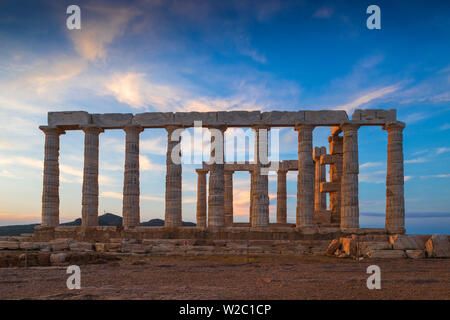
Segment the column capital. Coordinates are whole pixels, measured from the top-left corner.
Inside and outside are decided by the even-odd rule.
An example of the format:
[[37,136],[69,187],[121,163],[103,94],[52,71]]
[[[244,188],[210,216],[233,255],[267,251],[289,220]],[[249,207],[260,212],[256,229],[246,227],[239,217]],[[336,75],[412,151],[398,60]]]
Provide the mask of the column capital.
[[85,133],[94,133],[98,134],[104,132],[104,129],[98,126],[99,125],[91,124],[87,124],[89,125],[84,125],[80,127]]
[[288,173],[288,170],[286,169],[278,169],[277,171],[277,175],[286,174]]
[[340,124],[340,128],[345,132],[355,132],[360,128],[360,124],[348,122],[343,122]]
[[178,129],[184,130],[184,127],[181,125],[171,124],[173,125],[168,125],[164,126],[164,127],[169,134]]
[[46,135],[49,134],[53,134],[58,135],[65,134],[65,130],[59,128],[54,126],[39,126],[39,129],[45,133]]
[[388,131],[388,132],[397,130],[402,132],[405,127],[405,123],[400,121],[390,121],[392,122],[388,122],[382,126],[382,129]]
[[326,154],[326,148],[324,147],[315,147],[313,150],[313,158],[315,161],[319,161],[321,156],[321,155]]
[[199,174],[204,174],[206,175],[209,171],[210,170],[202,169],[196,169],[194,170],[198,173],[197,174],[201,175]]
[[139,133],[143,131],[145,129],[141,126],[136,124],[131,124],[123,127],[124,131],[127,132],[135,132]]
[[314,130],[315,126],[310,124],[296,123],[294,126],[295,131],[306,130],[312,130],[310,131]]
[[235,171],[236,170],[224,170],[224,174],[227,175],[228,174],[229,175],[233,175]]

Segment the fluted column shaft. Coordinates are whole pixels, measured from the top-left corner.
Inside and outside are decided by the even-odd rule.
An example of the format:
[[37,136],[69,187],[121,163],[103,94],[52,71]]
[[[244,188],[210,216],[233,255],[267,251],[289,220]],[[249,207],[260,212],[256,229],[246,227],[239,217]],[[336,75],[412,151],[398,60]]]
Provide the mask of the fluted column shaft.
[[83,176],[82,199],[82,226],[98,226],[98,206],[99,184],[98,180],[99,176],[99,134],[104,130],[97,126],[86,126],[82,128],[85,134],[84,147],[84,167]]
[[123,194],[123,226],[126,228],[139,226],[140,222],[140,205],[139,201],[140,197],[139,168],[139,136],[143,129],[137,125],[129,125],[124,128],[126,133],[125,156],[124,183]]
[[262,127],[258,126],[253,128],[255,135],[255,163],[253,175],[253,210],[252,227],[264,227],[269,225],[269,207],[268,184],[268,173],[262,173],[262,170],[268,165],[262,162],[267,162],[268,156],[268,131],[271,127]]
[[341,184],[341,230],[359,228],[359,211],[358,188],[358,176],[359,172],[358,151],[358,133],[359,125],[353,124],[343,124],[341,127],[343,131],[343,168]]
[[253,185],[254,187],[254,174],[252,169],[249,173],[250,173],[250,197],[249,216],[249,222],[251,227],[253,219],[254,211],[254,202],[253,200],[254,196],[253,194],[254,190]]
[[385,225],[388,232],[393,233],[405,233],[405,214],[404,191],[404,173],[403,150],[403,131],[405,124],[401,122],[389,122],[382,128],[388,131],[387,164],[386,193],[386,223]]
[[329,196],[331,216],[331,222],[340,225],[341,217],[341,185],[342,175],[343,153],[343,136],[333,135],[328,138],[329,144],[330,154],[334,156],[335,160],[334,164],[330,164],[329,174],[331,182],[336,184],[338,188],[336,192],[330,192]]
[[296,227],[309,227],[313,225],[314,207],[314,167],[312,151],[312,133],[315,126],[309,125],[297,125],[295,128],[298,133],[298,173],[297,194]]
[[55,127],[41,126],[40,128],[45,134],[45,154],[44,158],[43,181],[42,206],[42,218],[41,225],[48,227],[57,227],[59,224],[59,148],[59,136],[65,133],[64,131]]
[[278,170],[277,173],[277,223],[287,223],[287,202],[286,185],[286,181],[287,171],[285,170]]
[[320,163],[320,156],[326,153],[326,147],[315,147],[314,149],[313,156],[315,168],[314,187],[314,211],[317,212],[324,210],[326,210],[326,194],[320,191],[320,185],[322,182],[326,182],[326,176],[325,165]]
[[176,227],[182,225],[182,176],[181,153],[181,148],[180,143],[181,137],[180,132],[176,132],[174,131],[181,128],[174,126],[168,126],[166,129],[168,134],[168,138],[166,160],[166,181],[165,204],[165,227]]
[[209,183],[208,206],[208,227],[222,227],[225,225],[224,210],[225,201],[224,196],[224,134],[227,127],[219,127],[215,128],[211,128],[211,144],[210,167]]
[[197,192],[197,209],[196,216],[197,226],[200,227],[206,227],[206,212],[207,208],[206,197],[207,192],[206,191],[206,177],[207,171],[205,170],[197,169],[196,171],[198,175]]
[[233,224],[233,171],[225,171],[224,174],[224,188],[225,186],[224,195],[224,214],[225,226],[232,226]]

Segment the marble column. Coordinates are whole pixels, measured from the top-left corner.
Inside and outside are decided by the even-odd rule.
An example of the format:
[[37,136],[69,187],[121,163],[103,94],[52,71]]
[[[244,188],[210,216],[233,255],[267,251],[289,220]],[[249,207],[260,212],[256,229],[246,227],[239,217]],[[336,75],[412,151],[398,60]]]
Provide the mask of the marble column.
[[225,226],[232,226],[233,224],[233,175],[234,171],[225,171],[224,174],[224,188],[225,186],[224,195],[224,216]]
[[168,138],[166,158],[166,178],[165,201],[165,227],[177,227],[182,225],[182,175],[181,152],[181,132],[176,130],[181,128],[177,126],[167,126],[166,129],[168,134]]
[[296,125],[294,130],[298,131],[298,173],[297,194],[296,227],[309,227],[313,226],[314,206],[314,169],[312,149],[312,133],[315,126],[309,125]]
[[333,157],[333,163],[330,164],[329,173],[330,178],[330,182],[337,186],[337,191],[329,193],[330,208],[331,214],[331,223],[335,224],[340,225],[341,217],[341,185],[342,175],[343,153],[343,136],[333,135],[328,138],[329,144],[330,153]]
[[250,198],[249,215],[249,220],[250,226],[252,225],[254,208],[253,197],[253,192],[254,178],[253,169],[249,172],[250,174]]
[[208,205],[208,226],[213,228],[222,227],[225,225],[224,210],[224,168],[224,134],[227,127],[222,127],[211,128],[211,145],[210,168],[209,182]]
[[359,171],[358,152],[358,133],[359,125],[350,123],[345,123],[341,125],[343,132],[343,169],[341,181],[341,219],[340,226],[342,231],[347,231],[351,232],[355,229],[359,228],[359,211],[358,188],[358,175]]
[[98,226],[98,207],[99,185],[98,178],[99,180],[99,134],[105,130],[95,125],[90,125],[81,127],[85,134],[84,145],[84,167],[83,176],[82,199],[82,226]]
[[286,185],[286,181],[287,171],[285,170],[278,170],[277,173],[277,223],[287,223],[287,200]]
[[265,227],[269,225],[269,207],[268,184],[268,174],[262,171],[268,166],[267,162],[268,156],[268,131],[271,127],[263,126],[255,126],[253,129],[255,133],[255,164],[253,174],[253,210],[252,227]]
[[206,177],[207,171],[202,169],[196,169],[197,175],[198,173],[197,194],[197,211],[196,216],[197,226],[200,227],[206,227],[206,216],[207,204]]
[[65,131],[55,127],[45,126],[38,127],[45,133],[45,154],[44,159],[43,182],[42,205],[42,218],[41,225],[47,227],[57,227],[59,224],[59,144],[60,146],[59,136],[65,133]]
[[387,164],[386,195],[386,221],[385,225],[386,229],[389,233],[405,233],[405,214],[404,191],[404,173],[403,150],[403,130],[406,125],[402,122],[390,122],[383,126],[383,129],[388,131]]
[[320,163],[320,156],[326,154],[326,147],[315,147],[313,151],[313,156],[315,168],[314,187],[314,211],[317,212],[321,211],[326,210],[326,194],[320,191],[320,184],[326,181],[326,176],[325,165]]
[[124,127],[126,134],[125,161],[124,177],[123,200],[123,224],[124,228],[139,226],[140,222],[140,206],[139,199],[140,195],[139,174],[139,136],[143,129],[141,126],[135,125],[129,125]]

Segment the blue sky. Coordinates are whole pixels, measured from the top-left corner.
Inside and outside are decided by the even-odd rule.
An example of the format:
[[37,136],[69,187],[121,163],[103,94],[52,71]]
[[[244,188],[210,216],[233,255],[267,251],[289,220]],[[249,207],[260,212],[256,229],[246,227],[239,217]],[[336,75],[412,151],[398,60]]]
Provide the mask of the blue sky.
[[[0,153],[0,224],[39,222],[42,184],[43,136],[37,126],[45,124],[47,111],[82,110],[95,113],[165,111],[344,109],[350,114],[356,108],[397,109],[398,119],[404,121],[405,187],[408,233],[449,232],[450,228],[450,58],[450,4],[446,1],[163,1],[144,1],[1,1],[0,6]],[[378,127],[363,127],[359,133],[361,226],[384,226],[387,133]],[[141,135],[141,219],[163,218],[166,134],[164,130],[146,130]],[[121,214],[124,150],[124,131],[105,131],[100,137],[100,211]],[[81,216],[81,184],[83,161],[83,133],[72,131],[61,137],[61,221],[67,221]],[[195,221],[196,176],[193,166],[183,166],[183,220]],[[238,222],[247,220],[249,179],[248,173],[235,174],[235,211]],[[292,129],[281,129],[281,159],[297,159],[296,132]],[[81,7],[81,30],[67,30],[66,25],[66,7],[75,3]],[[368,30],[366,8],[375,3],[381,8],[381,30]],[[295,221],[296,175],[288,175],[288,220]],[[314,132],[314,145],[327,146],[328,128],[317,128]],[[275,220],[276,202],[276,180],[271,178],[269,188],[271,199],[271,221]]]

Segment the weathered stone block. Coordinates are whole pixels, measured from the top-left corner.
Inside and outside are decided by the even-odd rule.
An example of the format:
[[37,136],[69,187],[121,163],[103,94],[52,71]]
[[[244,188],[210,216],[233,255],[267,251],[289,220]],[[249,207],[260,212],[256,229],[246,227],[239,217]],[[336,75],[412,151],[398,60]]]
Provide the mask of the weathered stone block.
[[134,117],[133,122],[140,125],[144,127],[151,127],[160,128],[165,126],[168,125],[174,124],[174,114],[170,112],[151,112],[147,113],[143,113],[137,114]]
[[305,112],[303,111],[292,112],[276,111],[271,111],[269,112],[265,112],[261,113],[261,123],[265,124],[269,124],[275,126],[285,126],[289,125],[292,126],[298,123],[303,123],[305,120]]
[[326,255],[334,255],[336,251],[340,248],[341,244],[339,240],[337,239],[333,239],[335,240],[332,240],[325,252]]
[[91,123],[91,115],[84,111],[72,111],[68,112],[48,112],[48,126],[60,126],[66,128],[76,128],[82,125],[86,125]]
[[386,242],[358,242],[358,254],[363,256],[367,255],[369,251],[374,250],[385,250],[392,249],[392,245],[390,243]]
[[335,125],[348,120],[347,112],[340,110],[319,110],[317,111],[304,111],[305,115],[305,122],[310,123],[316,125],[325,125],[330,126]]
[[425,245],[427,241],[430,236],[416,235],[403,235],[397,234],[399,235],[391,235],[389,238],[389,242],[393,245],[393,249],[408,250],[421,250],[425,249]]
[[371,258],[383,258],[381,259],[388,258],[405,258],[406,256],[405,252],[402,250],[371,250],[367,252],[367,256]]
[[223,111],[225,112],[217,112],[217,120],[219,123],[223,123],[229,126],[250,126],[259,123],[261,118],[261,113],[258,111],[237,111],[229,112]]
[[321,182],[320,185],[320,192],[324,193],[335,192],[339,190],[339,183],[335,182]]
[[217,125],[218,124],[217,117],[217,112],[178,112],[174,113],[174,118],[173,122],[178,125],[181,125],[189,127],[194,126],[194,121],[201,121],[203,126],[213,125]]
[[11,250],[15,250],[19,249],[19,242],[15,241],[0,241],[0,250],[5,250],[3,249]]
[[377,124],[381,125],[391,121],[396,121],[396,110],[368,109],[360,110],[362,109],[356,109],[352,115],[352,121],[356,121],[365,123],[370,124]]
[[445,258],[449,258],[450,256],[450,244],[448,235],[438,234],[434,234],[426,243],[426,249],[427,255],[428,257]]
[[94,247],[92,243],[84,242],[74,242],[69,244],[70,250],[73,251],[82,252],[91,251],[95,248]]
[[348,255],[351,256],[356,256],[357,252],[357,244],[355,240],[351,238],[340,238],[341,247],[343,252]]
[[92,114],[92,123],[99,126],[103,128],[111,128],[109,129],[117,128],[121,128],[126,125],[132,124],[133,116],[133,114],[129,113],[128,114],[114,113],[108,113],[104,114]]
[[405,252],[408,258],[415,259],[420,259],[425,258],[425,250],[406,250]]
[[61,264],[66,262],[68,257],[67,253],[55,253],[50,255],[50,261],[52,265],[56,265]]

